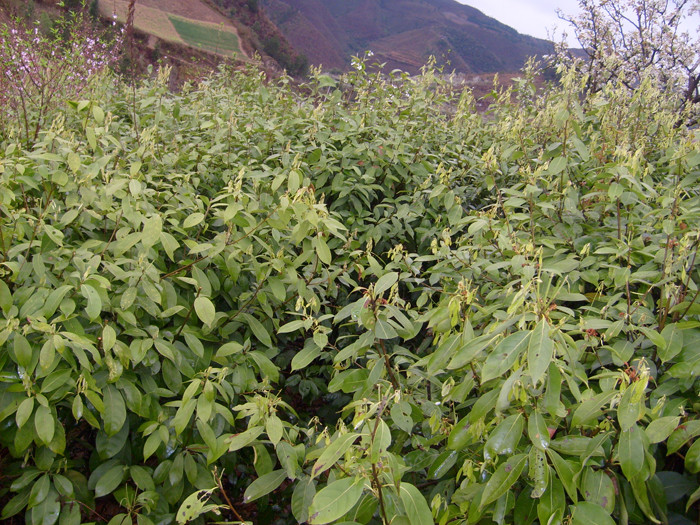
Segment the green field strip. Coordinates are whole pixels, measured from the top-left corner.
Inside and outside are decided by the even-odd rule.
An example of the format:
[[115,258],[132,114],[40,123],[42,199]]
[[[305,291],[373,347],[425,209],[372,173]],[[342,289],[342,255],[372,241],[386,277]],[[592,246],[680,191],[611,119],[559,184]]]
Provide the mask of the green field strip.
[[169,19],[182,39],[190,46],[207,50],[216,53],[228,56],[235,54],[241,54],[240,46],[238,36],[231,30],[222,26],[197,22],[179,17],[175,15],[167,14]]

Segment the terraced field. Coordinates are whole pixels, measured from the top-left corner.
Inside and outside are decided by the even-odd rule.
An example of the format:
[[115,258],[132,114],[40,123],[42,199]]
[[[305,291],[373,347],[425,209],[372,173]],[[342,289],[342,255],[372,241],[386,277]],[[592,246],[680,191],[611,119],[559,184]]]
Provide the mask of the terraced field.
[[[134,26],[139,31],[153,35],[162,40],[188,46],[220,55],[229,57],[235,54],[240,57],[247,58],[241,47],[236,29],[228,19],[204,3],[198,0],[142,0],[136,3]],[[101,14],[106,17],[116,16],[117,20],[124,23],[127,17],[128,0],[99,0],[98,5]]]

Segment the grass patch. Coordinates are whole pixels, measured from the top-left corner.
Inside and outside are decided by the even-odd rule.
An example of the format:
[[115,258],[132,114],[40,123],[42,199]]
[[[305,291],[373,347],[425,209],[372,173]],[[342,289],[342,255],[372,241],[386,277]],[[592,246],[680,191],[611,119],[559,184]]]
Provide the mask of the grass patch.
[[236,53],[241,54],[238,37],[235,33],[227,28],[213,24],[208,24],[196,22],[172,15],[168,15],[171,22],[182,39],[189,45],[224,55],[230,55]]

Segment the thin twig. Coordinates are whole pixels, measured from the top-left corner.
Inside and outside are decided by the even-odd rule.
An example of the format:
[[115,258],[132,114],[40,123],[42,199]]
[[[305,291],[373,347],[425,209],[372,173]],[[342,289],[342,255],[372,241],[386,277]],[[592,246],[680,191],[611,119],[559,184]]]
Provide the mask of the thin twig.
[[227,504],[227,505],[234,515],[239,522],[245,522],[245,521],[235,508],[223,486],[223,481],[222,483],[221,477],[215,469],[213,474],[219,489]]

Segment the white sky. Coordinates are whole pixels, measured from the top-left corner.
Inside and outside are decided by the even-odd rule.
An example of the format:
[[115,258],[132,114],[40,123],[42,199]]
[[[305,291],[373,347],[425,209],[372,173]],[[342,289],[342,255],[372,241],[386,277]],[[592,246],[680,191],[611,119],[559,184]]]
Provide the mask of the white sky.
[[[563,21],[557,17],[556,9],[560,8],[564,13],[571,15],[578,14],[578,0],[457,0],[461,3],[475,7],[484,13],[516,29],[521,33],[543,38],[548,38],[548,29],[551,37],[555,27],[557,28],[556,36],[558,41],[563,30],[570,34],[568,40],[570,45],[577,46],[572,29]],[[688,23],[686,27],[691,36],[697,31],[697,27],[700,22],[700,15],[694,15],[694,23]]]

